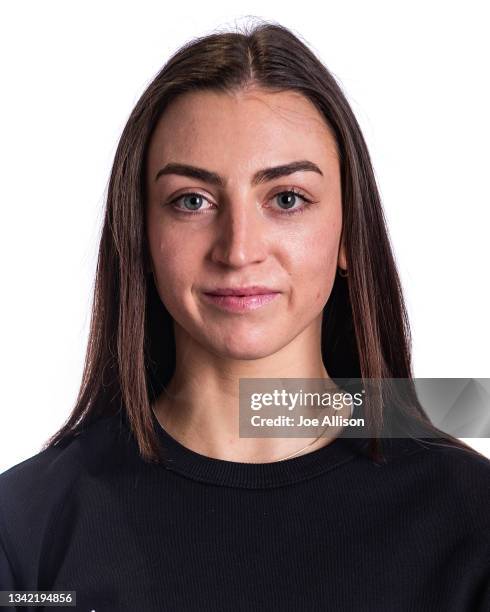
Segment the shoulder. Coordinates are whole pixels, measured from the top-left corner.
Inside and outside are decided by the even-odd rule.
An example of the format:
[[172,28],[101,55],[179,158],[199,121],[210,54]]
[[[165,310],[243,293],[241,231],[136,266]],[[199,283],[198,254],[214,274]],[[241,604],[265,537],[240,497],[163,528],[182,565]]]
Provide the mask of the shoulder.
[[427,516],[433,514],[435,520],[438,515],[441,520],[450,516],[452,528],[460,527],[462,533],[480,532],[488,539],[490,524],[488,509],[490,505],[490,459],[478,453],[451,444],[441,440],[413,440],[409,439],[402,442],[390,441],[392,450],[389,461],[380,465],[382,473],[385,469],[396,489],[403,488],[408,499],[414,504]]
[[490,459],[480,453],[469,448],[462,448],[441,439],[434,440],[406,438],[404,439],[390,439],[384,440],[386,453],[389,462],[394,460],[399,461],[406,457],[411,457],[416,461],[423,463],[428,470],[427,474],[443,480],[459,483],[463,486],[470,486],[477,483],[490,485]]
[[103,469],[108,469],[111,463],[118,460],[118,453],[114,453],[114,444],[121,429],[118,415],[102,418],[90,424],[75,436],[63,441],[60,445],[48,448],[17,464],[0,474],[0,542],[5,549],[15,556],[21,542],[27,544],[34,550],[42,545],[43,534],[47,533],[58,518],[74,500],[73,493],[81,479]]
[[439,481],[441,488],[451,488],[460,498],[464,498],[470,503],[484,503],[487,509],[490,505],[490,459],[480,454],[474,453],[468,450],[449,445],[437,445],[429,447],[428,456],[432,464],[434,477]]
[[459,494],[471,494],[485,497],[490,502],[490,459],[469,449],[460,448],[444,442],[433,444],[423,440],[426,451],[426,459],[431,467],[430,473],[444,485],[453,485]]
[[107,443],[116,439],[115,435],[118,430],[118,421],[117,416],[103,417],[90,424],[74,436],[65,440],[59,445],[45,449],[6,470],[0,474],[0,500],[4,501],[7,495],[22,495],[28,492],[31,497],[33,492],[46,493],[48,485],[51,490],[61,488],[68,482],[74,479],[84,470],[92,470],[100,463],[100,459],[108,450]]

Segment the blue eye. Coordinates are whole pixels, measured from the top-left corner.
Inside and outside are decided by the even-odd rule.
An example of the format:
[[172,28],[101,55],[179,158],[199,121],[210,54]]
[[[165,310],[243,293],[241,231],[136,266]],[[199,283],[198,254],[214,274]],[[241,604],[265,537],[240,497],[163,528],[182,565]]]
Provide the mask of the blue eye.
[[[192,215],[199,214],[203,214],[204,211],[200,210],[202,203],[199,201],[208,200],[201,194],[192,192],[188,192],[180,195],[169,203],[172,207],[180,213]],[[185,208],[176,205],[182,200],[186,200],[188,205],[187,207],[184,203]]]
[[188,193],[190,194],[185,194],[180,198],[188,198],[189,208],[189,210],[193,211],[197,210],[200,206],[198,199],[203,199],[205,198],[201,195],[196,193]]
[[279,193],[274,196],[275,198],[280,197],[281,199],[285,196],[287,196],[288,201],[281,203],[286,204],[287,208],[282,210],[284,211],[281,214],[291,215],[292,214],[304,212],[306,206],[299,208],[292,208],[294,205],[297,198],[300,198],[305,204],[309,204],[312,202],[308,198],[301,193],[293,189],[285,191]]
[[[285,191],[279,192],[270,199],[280,198],[282,203],[287,208],[279,208],[279,215],[290,215],[304,212],[308,204],[313,202],[303,194],[295,189],[291,189]],[[181,213],[189,215],[204,214],[206,209],[202,210],[202,200],[207,201],[207,198],[201,194],[194,192],[188,192],[180,195],[169,203],[174,209]],[[293,208],[297,198],[302,199],[304,206]],[[184,203],[184,208],[176,205],[182,200]]]

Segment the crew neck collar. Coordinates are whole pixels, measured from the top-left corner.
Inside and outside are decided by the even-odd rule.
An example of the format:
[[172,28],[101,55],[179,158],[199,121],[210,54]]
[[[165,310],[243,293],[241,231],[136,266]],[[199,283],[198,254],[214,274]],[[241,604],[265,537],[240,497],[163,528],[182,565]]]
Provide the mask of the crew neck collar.
[[339,466],[353,459],[366,450],[369,439],[351,437],[354,428],[348,425],[342,431],[340,435],[327,445],[320,448],[292,458],[273,462],[255,463],[237,462],[209,457],[196,452],[183,445],[169,434],[162,426],[151,407],[151,414],[154,427],[165,451],[165,468],[198,481],[224,486],[255,489],[271,488],[296,483],[316,476]]

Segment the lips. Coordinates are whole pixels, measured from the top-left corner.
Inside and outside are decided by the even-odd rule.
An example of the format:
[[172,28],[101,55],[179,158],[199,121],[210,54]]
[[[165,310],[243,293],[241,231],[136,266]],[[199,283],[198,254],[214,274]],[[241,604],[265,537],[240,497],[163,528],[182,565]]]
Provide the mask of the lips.
[[216,288],[204,291],[205,294],[217,296],[237,296],[241,297],[245,296],[262,295],[278,293],[279,291],[268,287],[262,286],[247,286],[249,287],[225,288]]
[[243,313],[261,308],[274,301],[279,297],[281,292],[261,286],[251,286],[253,287],[231,288],[217,288],[203,292],[203,297],[204,301],[224,311],[235,313]]

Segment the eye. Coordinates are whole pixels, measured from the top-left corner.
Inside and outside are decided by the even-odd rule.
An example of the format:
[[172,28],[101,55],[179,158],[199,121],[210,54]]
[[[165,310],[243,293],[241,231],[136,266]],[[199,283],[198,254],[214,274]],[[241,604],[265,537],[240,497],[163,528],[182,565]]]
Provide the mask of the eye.
[[[202,202],[208,200],[202,194],[191,192],[180,195],[169,203],[171,205],[177,210],[186,214],[203,214],[203,211],[201,210]],[[177,206],[177,203],[181,200],[183,200],[184,208]]]
[[[304,211],[307,205],[312,203],[312,201],[299,191],[293,188],[292,189],[280,192],[274,195],[273,198],[279,198],[280,205],[284,205],[285,208],[280,208],[281,212],[278,214],[284,215],[288,215],[305,212]],[[293,208],[299,197],[302,200],[304,205],[299,208]]]
[[[287,216],[304,212],[307,206],[313,202],[302,193],[295,188],[279,192],[272,196],[271,200],[275,199],[279,204],[279,216]],[[188,192],[178,196],[168,203],[171,206],[180,213],[189,215],[204,214],[211,208],[202,208],[203,201],[209,202],[205,196],[196,192]],[[298,198],[303,202],[303,206],[299,207],[294,207],[298,200]],[[177,205],[181,200],[183,204],[183,207]]]

